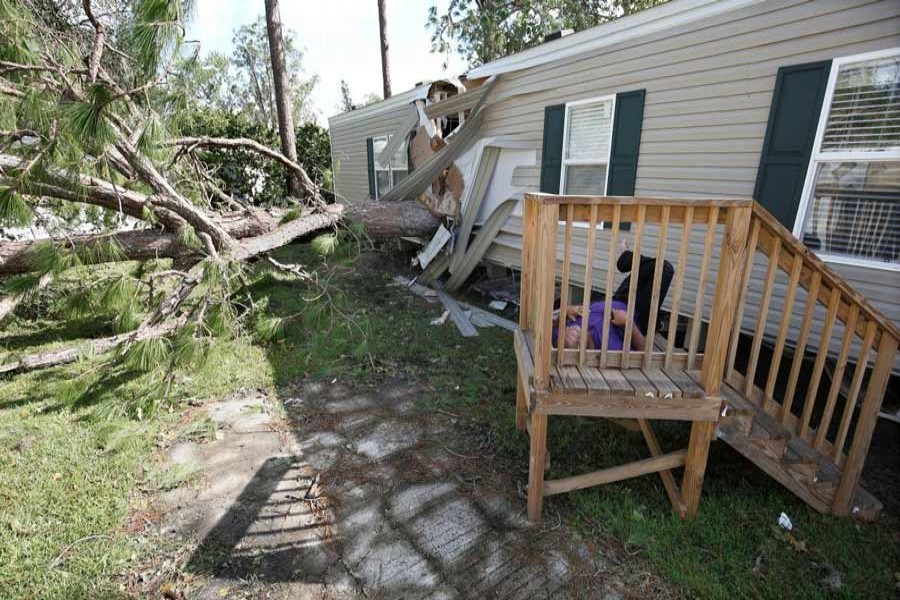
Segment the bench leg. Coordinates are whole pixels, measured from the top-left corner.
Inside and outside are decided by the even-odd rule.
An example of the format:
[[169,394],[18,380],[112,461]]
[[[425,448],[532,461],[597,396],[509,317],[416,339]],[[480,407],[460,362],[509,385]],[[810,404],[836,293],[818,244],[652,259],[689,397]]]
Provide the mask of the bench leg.
[[521,380],[517,380],[516,411],[516,426],[518,430],[525,431],[528,417],[527,404],[525,395],[525,391],[521,382]]
[[530,416],[531,426],[529,468],[528,499],[527,511],[529,520],[538,523],[541,519],[544,483],[544,473],[546,450],[547,422],[547,415],[534,413]]
[[700,498],[707,462],[710,444],[715,431],[716,424],[712,422],[694,422],[692,426],[681,493],[685,506],[687,518],[694,518],[698,511]]

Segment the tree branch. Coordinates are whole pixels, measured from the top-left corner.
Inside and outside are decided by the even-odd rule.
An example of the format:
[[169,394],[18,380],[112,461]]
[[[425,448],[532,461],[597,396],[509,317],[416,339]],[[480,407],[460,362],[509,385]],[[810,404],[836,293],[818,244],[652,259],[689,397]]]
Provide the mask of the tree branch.
[[247,138],[218,138],[202,136],[204,137],[185,137],[177,138],[167,141],[164,145],[175,146],[214,147],[227,148],[246,148],[278,162],[296,174],[300,180],[301,187],[307,199],[316,202],[321,202],[321,197],[317,187],[310,178],[302,166],[288,158],[284,155],[254,140]]

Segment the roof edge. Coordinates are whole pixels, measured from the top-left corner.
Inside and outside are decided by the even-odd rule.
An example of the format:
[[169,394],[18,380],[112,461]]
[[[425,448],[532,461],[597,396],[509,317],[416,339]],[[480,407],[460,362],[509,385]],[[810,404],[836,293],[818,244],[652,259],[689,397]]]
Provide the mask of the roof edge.
[[357,109],[336,114],[328,117],[328,122],[343,120],[352,117],[363,115],[372,116],[395,107],[395,105],[403,103],[403,104],[426,98],[430,89],[432,84],[439,80],[427,81],[411,89],[399,94],[392,95],[390,98],[369,104]]
[[671,2],[610,21],[487,63],[466,72],[468,78],[477,78],[526,69],[623,42],[628,40],[738,9],[762,2],[764,0],[672,0]]

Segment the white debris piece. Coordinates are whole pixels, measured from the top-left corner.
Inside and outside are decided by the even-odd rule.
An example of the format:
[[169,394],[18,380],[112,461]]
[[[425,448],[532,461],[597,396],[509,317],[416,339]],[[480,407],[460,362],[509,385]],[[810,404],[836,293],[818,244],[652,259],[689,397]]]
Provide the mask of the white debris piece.
[[445,310],[441,316],[430,321],[430,325],[442,325],[446,322],[449,317],[450,313],[448,310]]
[[501,311],[507,307],[508,303],[502,300],[493,300],[488,305],[490,309]]
[[792,521],[790,519],[786,514],[787,513],[782,512],[778,520],[778,525],[784,529],[788,531],[792,531],[793,527]]

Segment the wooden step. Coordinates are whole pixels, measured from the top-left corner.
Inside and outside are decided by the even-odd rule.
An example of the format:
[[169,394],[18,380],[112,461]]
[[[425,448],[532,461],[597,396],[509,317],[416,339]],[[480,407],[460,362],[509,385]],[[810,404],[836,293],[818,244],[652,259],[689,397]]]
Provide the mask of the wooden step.
[[796,479],[802,483],[815,486],[822,492],[834,490],[840,480],[840,473],[832,464],[830,469],[818,460],[812,460],[795,452],[792,448],[787,448],[782,459],[782,463],[787,471],[794,475]]
[[[764,411],[729,385],[722,387],[723,398],[727,401],[729,408],[719,422],[719,437],[773,478],[819,512],[830,514],[841,471],[830,459],[815,450],[808,442],[793,434],[771,415]],[[855,492],[851,513],[853,517],[864,520],[876,519],[882,507],[881,503],[864,489],[859,486]]]

